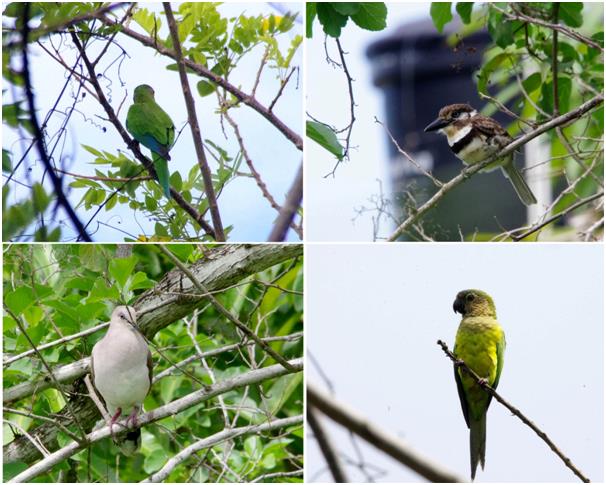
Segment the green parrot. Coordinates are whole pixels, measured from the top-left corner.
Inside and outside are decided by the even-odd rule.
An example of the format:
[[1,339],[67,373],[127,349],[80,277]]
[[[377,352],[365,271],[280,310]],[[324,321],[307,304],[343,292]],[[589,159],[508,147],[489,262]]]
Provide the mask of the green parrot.
[[[453,310],[461,314],[462,319],[457,332],[453,353],[458,359],[462,360],[494,389],[497,387],[503,366],[506,342],[504,332],[497,321],[495,305],[491,297],[483,291],[473,289],[459,291],[453,304]],[[470,431],[470,447],[471,479],[474,480],[478,463],[485,468],[486,415],[492,396],[486,392],[469,376],[461,369],[455,365],[454,371],[460,400],[465,420]]]
[[153,88],[144,84],[136,87],[133,96],[134,102],[129,109],[126,122],[126,128],[136,140],[151,151],[154,167],[160,184],[166,197],[170,199],[169,175],[167,161],[171,159],[169,153],[174,141],[175,129],[174,124],[169,116],[155,101]]

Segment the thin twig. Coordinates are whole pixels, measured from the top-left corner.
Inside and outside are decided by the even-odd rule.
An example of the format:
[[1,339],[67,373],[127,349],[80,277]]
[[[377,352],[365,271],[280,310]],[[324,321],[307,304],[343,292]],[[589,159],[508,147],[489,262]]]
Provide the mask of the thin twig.
[[432,173],[426,170],[404,150],[400,146],[394,137],[391,132],[384,123],[375,117],[375,122],[382,126],[388,135],[392,143],[401,154],[421,172],[433,182],[438,188],[443,186],[445,184],[439,180],[432,175]]
[[[303,144],[302,137],[289,127],[253,97],[244,92],[220,76],[216,74],[206,67],[188,59],[182,59],[187,68],[208,79],[219,86],[225,89],[233,95],[241,102],[250,107],[264,117],[290,141],[293,143],[298,150],[303,150]],[[174,51],[157,43],[153,38],[138,33],[124,26],[120,26],[121,32],[130,37],[138,41],[143,45],[154,48],[158,53],[176,60],[176,55]],[[119,24],[108,17],[102,15],[98,17],[105,25],[112,26]]]
[[[289,227],[293,227],[294,223],[294,219],[300,207],[303,195],[303,165],[301,164],[294,181],[286,196],[284,204],[281,209],[277,219],[268,238],[268,242],[280,242],[286,239],[287,232]],[[301,239],[303,236],[302,230],[299,230],[295,225],[294,230]]]
[[530,23],[556,31],[560,32],[566,36],[585,44],[602,52],[603,52],[603,47],[591,39],[573,30],[558,24],[554,24],[543,20],[528,16],[522,13],[517,11],[513,14],[500,8],[495,4],[491,2],[490,6],[501,13],[510,20],[518,20]]
[[437,205],[445,195],[454,188],[462,183],[475,173],[481,170],[496,160],[500,160],[513,151],[539,135],[557,126],[563,126],[572,122],[579,118],[584,114],[603,103],[603,95],[599,94],[575,109],[557,117],[553,118],[531,131],[517,138],[498,153],[490,157],[484,161],[464,168],[460,173],[442,186],[429,200],[407,217],[407,219],[392,233],[388,239],[390,241],[395,241],[411,227],[431,209]]
[[370,444],[411,469],[425,478],[433,482],[452,483],[464,481],[435,463],[420,455],[409,445],[402,440],[374,424],[364,417],[337,400],[331,395],[321,390],[308,381],[307,386],[307,406],[312,406],[342,426],[359,436]]
[[[95,70],[87,55],[85,50],[76,34],[71,31],[71,37],[78,50],[87,69],[89,77],[88,80],[93,86],[98,100],[104,109],[109,119],[133,154],[150,173],[155,177],[155,170],[152,162],[141,153],[138,143],[129,136],[119,120],[113,108],[107,99],[98,81],[97,75]],[[208,235],[215,239],[215,233],[213,228],[195,208],[185,200],[181,194],[171,187],[171,196],[175,201],[202,229]],[[95,214],[101,210],[100,206]],[[113,25],[120,25],[116,23]]]
[[528,230],[520,235],[512,235],[511,237],[513,241],[520,241],[538,231],[547,225],[564,216],[584,205],[595,200],[600,198],[604,196],[604,190],[598,193],[583,199],[570,206],[540,223],[533,226]]
[[578,477],[584,482],[590,482],[590,480],[583,475],[581,471],[576,468],[569,458],[564,455],[549,438],[546,433],[541,430],[517,409],[500,396],[492,387],[488,385],[485,379],[480,378],[473,370],[469,368],[465,362],[459,359],[449,350],[447,345],[442,340],[438,340],[437,343],[448,357],[452,360],[456,367],[461,369],[475,381],[480,387],[508,409],[511,413],[515,415],[535,432],[564,463]]
[[68,200],[63,190],[62,181],[57,175],[53,168],[48,156],[42,132],[37,118],[29,66],[28,46],[30,31],[29,24],[30,18],[29,18],[31,3],[27,2],[23,5],[22,32],[22,54],[23,62],[22,67],[25,90],[28,105],[29,115],[37,150],[49,176],[57,199],[57,204],[64,209],[68,217],[78,234],[80,239],[86,242],[93,242]]
[[[212,295],[208,294],[207,298],[218,311],[221,314],[234,324],[240,330],[249,337],[267,353],[290,372],[294,372],[294,368],[289,364],[287,360],[276,352],[265,342],[228,310]],[[200,291],[204,293],[209,293],[204,286],[186,266],[164,245],[156,245],[190,280],[195,287]]]
[[202,141],[201,131],[198,121],[196,113],[195,105],[188,80],[176,22],[169,2],[163,2],[163,4],[171,35],[180,78],[181,85],[188,115],[188,121],[191,129],[198,162],[203,179],[205,192],[212,221],[215,235],[215,240],[220,242],[225,241],[225,236],[212,179],[212,173],[208,164]]
[[349,482],[346,475],[334,446],[333,445],[329,436],[326,432],[313,406],[308,405],[306,414],[307,418],[307,423],[312,431],[332,475],[335,483],[345,483]]
[[276,95],[270,104],[268,108],[268,109],[271,113],[275,105],[281,96],[284,90],[292,75],[298,68],[295,66],[293,66],[284,81],[281,81],[281,84],[279,89]]

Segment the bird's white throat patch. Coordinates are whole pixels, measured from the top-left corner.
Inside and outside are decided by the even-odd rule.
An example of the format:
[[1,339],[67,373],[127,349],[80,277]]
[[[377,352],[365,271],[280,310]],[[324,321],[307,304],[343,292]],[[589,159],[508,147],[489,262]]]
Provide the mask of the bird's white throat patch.
[[465,137],[472,129],[472,125],[473,124],[469,123],[462,127],[456,127],[452,125],[448,125],[441,130],[447,137],[448,143],[451,147],[456,143]]

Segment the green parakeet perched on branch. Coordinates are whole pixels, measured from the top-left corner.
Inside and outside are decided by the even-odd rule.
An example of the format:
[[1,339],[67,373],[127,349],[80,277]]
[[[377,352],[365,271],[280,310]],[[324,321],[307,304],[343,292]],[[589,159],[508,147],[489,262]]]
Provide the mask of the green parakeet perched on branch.
[[150,149],[155,170],[160,184],[166,197],[170,199],[169,175],[167,161],[171,159],[169,153],[174,141],[175,127],[170,117],[155,101],[153,88],[144,84],[136,87],[134,91],[134,103],[129,109],[126,122],[126,128],[139,143]]
[[[497,387],[503,366],[505,346],[505,334],[496,319],[496,310],[492,298],[483,291],[471,289],[459,292],[453,304],[454,311],[460,313],[463,317],[458,329],[453,353],[494,389]],[[485,391],[468,375],[456,365],[454,371],[460,400],[465,420],[470,431],[470,447],[471,479],[474,480],[479,461],[484,470],[485,458],[486,426],[486,415],[492,396]]]

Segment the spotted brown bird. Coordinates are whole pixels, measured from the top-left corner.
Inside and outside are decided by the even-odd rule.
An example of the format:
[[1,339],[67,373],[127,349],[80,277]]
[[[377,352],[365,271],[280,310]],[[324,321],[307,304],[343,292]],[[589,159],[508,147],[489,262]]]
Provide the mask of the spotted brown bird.
[[[449,145],[454,154],[467,165],[472,165],[484,161],[507,146],[513,139],[505,129],[492,118],[480,115],[473,107],[467,104],[454,104],[443,107],[440,111],[438,118],[431,123],[425,128],[424,132],[437,131],[446,136]],[[514,165],[512,153],[501,160],[497,160],[481,170],[488,172],[500,167],[504,175],[510,181],[521,201],[527,206],[537,203],[536,198],[525,181],[523,176]]]

